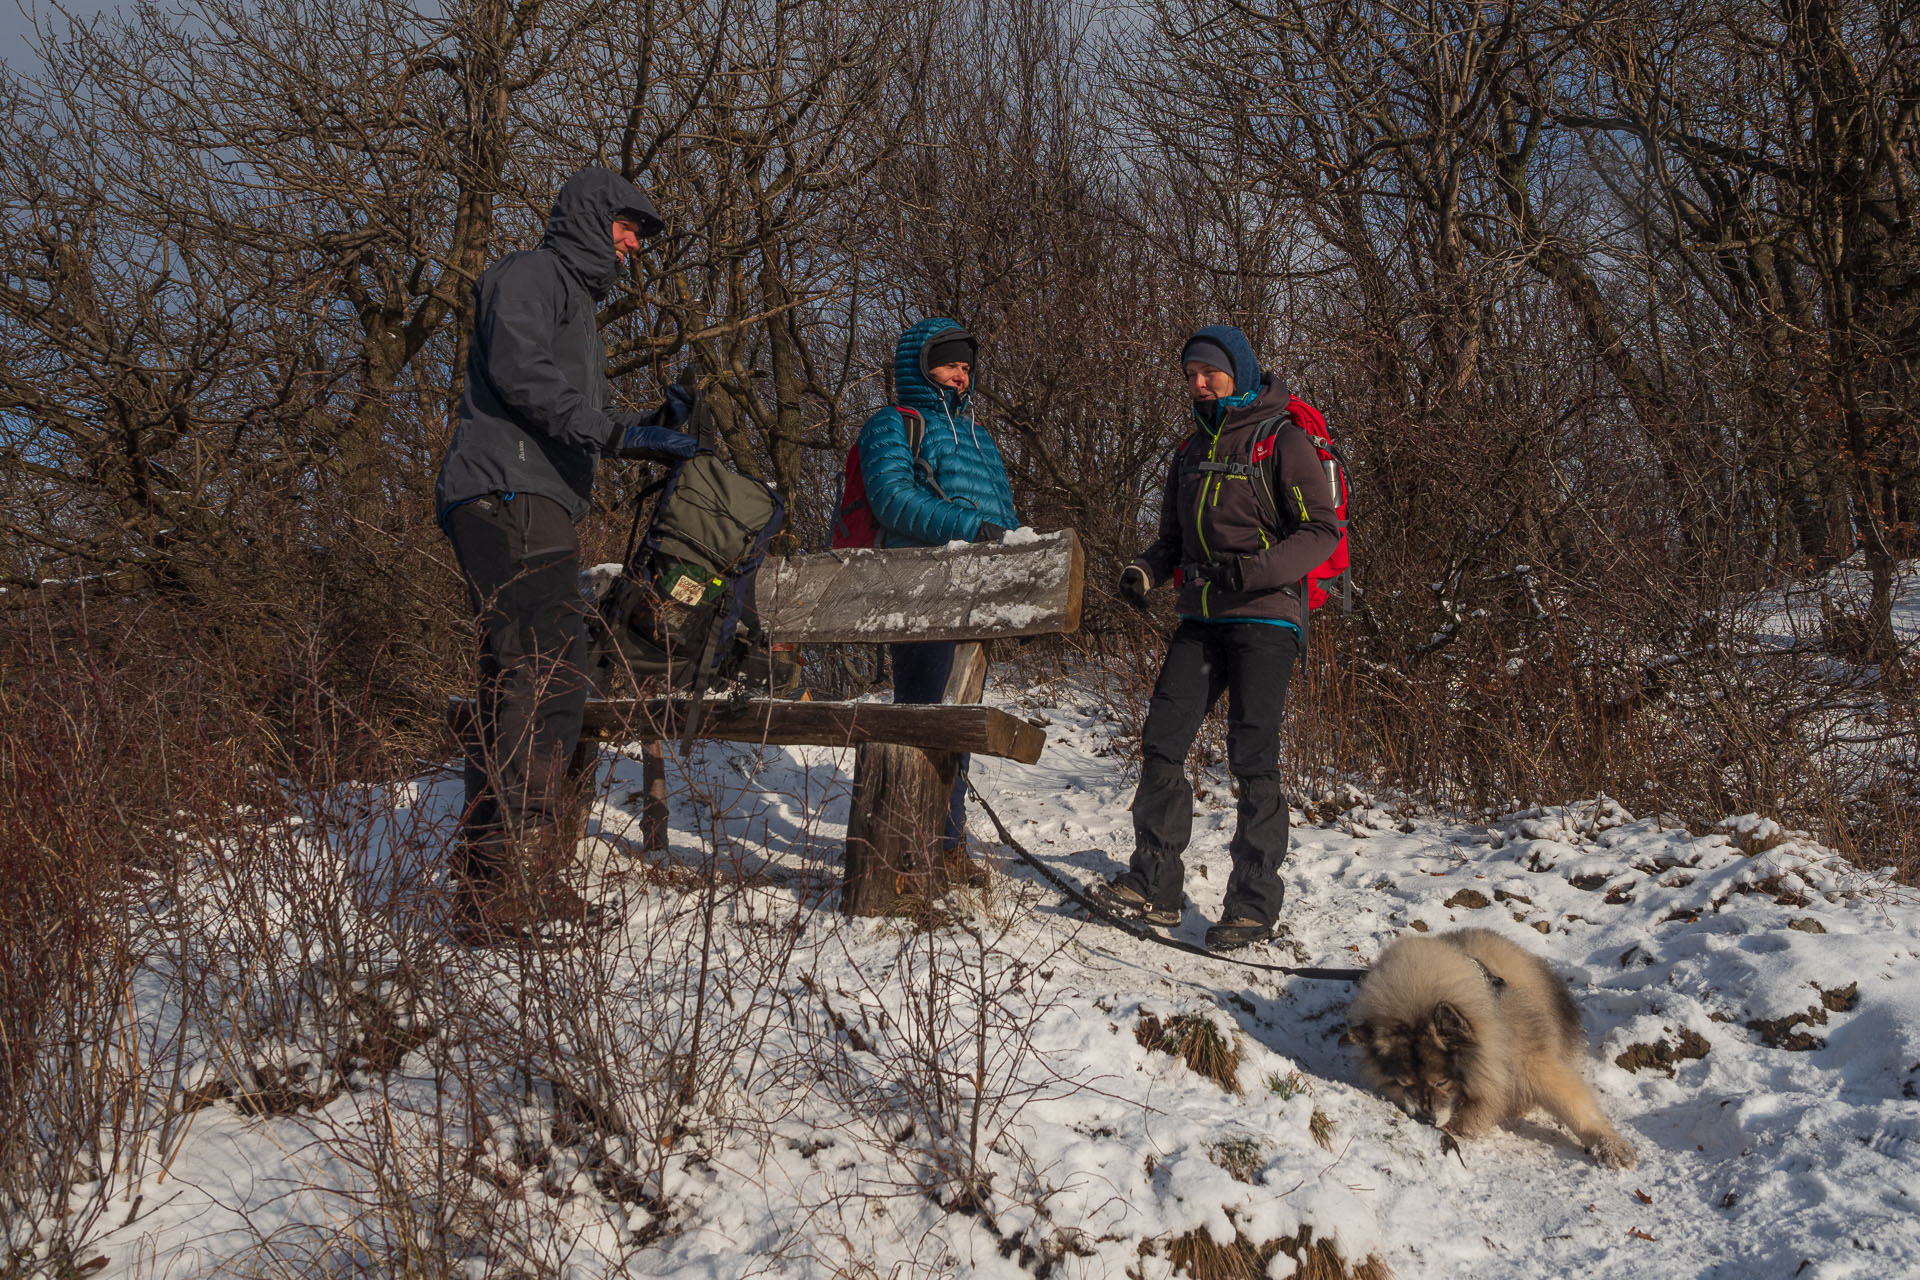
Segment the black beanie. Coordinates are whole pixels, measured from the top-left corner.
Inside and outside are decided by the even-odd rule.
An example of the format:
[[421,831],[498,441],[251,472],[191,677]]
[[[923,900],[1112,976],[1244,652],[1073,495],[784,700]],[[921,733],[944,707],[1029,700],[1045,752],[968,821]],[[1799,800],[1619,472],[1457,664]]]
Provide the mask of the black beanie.
[[923,371],[928,372],[941,365],[962,362],[973,364],[976,359],[976,344],[971,335],[964,330],[956,328],[943,331],[933,336],[923,349]]

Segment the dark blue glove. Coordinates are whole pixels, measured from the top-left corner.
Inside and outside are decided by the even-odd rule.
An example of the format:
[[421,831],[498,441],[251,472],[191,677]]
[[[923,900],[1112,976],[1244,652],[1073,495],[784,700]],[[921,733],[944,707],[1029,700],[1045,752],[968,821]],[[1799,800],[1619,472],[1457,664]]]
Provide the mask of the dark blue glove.
[[642,415],[622,413],[613,415],[616,426],[606,443],[605,454],[616,458],[661,461],[682,460],[694,456],[697,443],[694,437],[671,427],[656,425],[658,414]]
[[1150,583],[1146,571],[1139,564],[1132,564],[1123,569],[1119,582],[1119,591],[1124,601],[1136,609],[1144,612],[1149,609],[1148,594]]
[[998,543],[1005,537],[1007,530],[1003,527],[993,522],[982,519],[972,540],[975,543]]
[[679,382],[668,385],[665,391],[665,402],[657,414],[658,425],[676,427],[687,421],[700,401],[700,394]]

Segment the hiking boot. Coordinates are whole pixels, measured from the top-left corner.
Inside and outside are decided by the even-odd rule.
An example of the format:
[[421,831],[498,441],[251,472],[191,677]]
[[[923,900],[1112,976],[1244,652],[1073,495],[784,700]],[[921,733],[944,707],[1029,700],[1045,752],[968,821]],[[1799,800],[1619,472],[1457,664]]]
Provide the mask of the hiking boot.
[[510,906],[509,897],[503,885],[494,880],[474,880],[458,877],[456,881],[447,929],[450,936],[463,945],[475,947],[506,945],[525,940],[526,935]]
[[1272,926],[1242,915],[1227,918],[1208,928],[1205,937],[1205,946],[1210,952],[1225,952],[1236,950],[1252,944],[1270,941],[1275,933]]
[[1157,927],[1169,928],[1178,925],[1183,915],[1183,909],[1157,907],[1131,886],[1118,882],[1104,882],[1095,885],[1086,892],[1088,899],[1110,915],[1126,920],[1142,920]]
[[556,880],[528,889],[523,898],[524,915],[528,923],[536,928],[569,927],[590,930],[599,928],[610,922],[609,912],[601,905],[590,901],[568,886]]

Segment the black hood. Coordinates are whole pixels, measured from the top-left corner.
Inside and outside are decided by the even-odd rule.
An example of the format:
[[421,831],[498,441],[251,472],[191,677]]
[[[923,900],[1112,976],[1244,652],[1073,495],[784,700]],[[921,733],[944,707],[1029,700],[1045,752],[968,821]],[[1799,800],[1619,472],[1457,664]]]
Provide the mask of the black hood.
[[619,265],[613,246],[612,222],[625,213],[638,223],[642,237],[657,234],[664,226],[648,198],[634,185],[614,171],[600,167],[586,167],[574,173],[560,190],[548,220],[542,247],[555,253],[596,299],[604,298],[617,282]]

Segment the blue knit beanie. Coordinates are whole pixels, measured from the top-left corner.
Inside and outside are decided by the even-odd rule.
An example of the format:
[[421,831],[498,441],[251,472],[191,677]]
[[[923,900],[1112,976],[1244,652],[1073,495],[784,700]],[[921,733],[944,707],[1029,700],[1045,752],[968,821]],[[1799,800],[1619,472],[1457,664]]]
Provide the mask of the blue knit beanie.
[[1200,360],[1231,374],[1234,381],[1234,396],[1222,398],[1223,403],[1235,404],[1248,403],[1258,393],[1264,380],[1264,374],[1248,340],[1238,327],[1226,325],[1209,325],[1198,330],[1189,338],[1182,351],[1181,365],[1191,360]]

